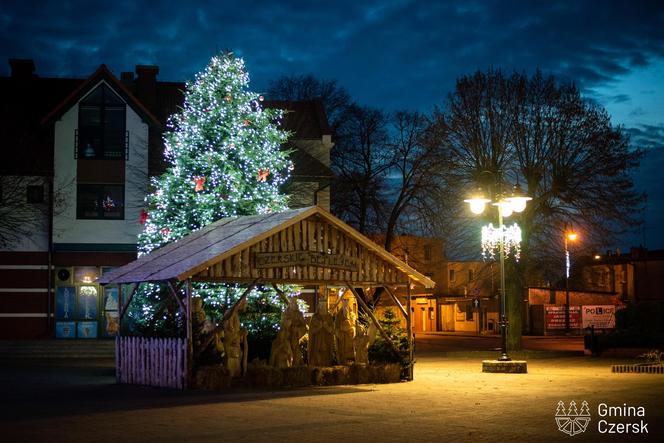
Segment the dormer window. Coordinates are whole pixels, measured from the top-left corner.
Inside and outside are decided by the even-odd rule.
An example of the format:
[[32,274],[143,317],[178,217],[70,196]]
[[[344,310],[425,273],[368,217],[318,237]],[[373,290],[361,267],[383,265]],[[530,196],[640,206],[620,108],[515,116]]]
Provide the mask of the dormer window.
[[120,160],[125,158],[126,144],[126,106],[124,101],[106,85],[102,83],[79,103],[79,117],[77,137],[77,158],[82,159],[109,159]]

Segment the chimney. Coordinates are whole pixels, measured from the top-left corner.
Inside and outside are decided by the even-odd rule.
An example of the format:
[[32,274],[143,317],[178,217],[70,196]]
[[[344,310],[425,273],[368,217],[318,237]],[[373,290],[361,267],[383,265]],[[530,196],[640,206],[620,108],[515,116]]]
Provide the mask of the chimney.
[[136,96],[148,109],[154,111],[156,104],[156,77],[159,71],[158,66],[152,65],[136,65],[136,72],[137,76],[136,87]]
[[131,90],[133,89],[134,76],[134,72],[121,72],[121,77],[120,79],[124,86]]
[[9,63],[11,68],[11,77],[18,78],[30,78],[36,75],[34,73],[36,69],[35,65],[32,59],[9,59]]

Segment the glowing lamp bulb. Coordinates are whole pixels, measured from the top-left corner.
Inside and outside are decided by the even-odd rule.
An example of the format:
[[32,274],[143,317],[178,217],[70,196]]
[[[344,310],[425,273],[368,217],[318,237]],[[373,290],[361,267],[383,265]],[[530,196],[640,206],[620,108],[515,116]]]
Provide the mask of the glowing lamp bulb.
[[519,213],[524,211],[526,207],[527,202],[527,198],[514,198],[510,201],[513,211]]
[[485,207],[485,202],[481,200],[473,200],[469,202],[470,204],[470,209],[472,213],[476,214],[480,214],[484,211]]
[[507,201],[501,201],[493,204],[499,207],[498,208],[502,217],[508,217],[513,213],[513,209],[511,203]]
[[485,198],[482,194],[478,196],[474,196],[469,199],[464,200],[464,202],[469,203],[470,209],[472,213],[476,214],[480,214],[484,211],[486,203],[490,202],[490,200]]

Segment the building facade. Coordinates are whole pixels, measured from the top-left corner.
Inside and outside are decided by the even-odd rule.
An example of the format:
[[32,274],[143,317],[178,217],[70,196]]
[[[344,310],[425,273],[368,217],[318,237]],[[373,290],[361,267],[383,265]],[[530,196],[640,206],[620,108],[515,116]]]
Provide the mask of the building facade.
[[[7,105],[3,110],[3,152],[7,160],[0,168],[0,267],[0,338],[92,338],[113,336],[117,328],[117,289],[98,286],[94,280],[104,272],[136,258],[136,238],[142,228],[140,220],[149,177],[164,171],[162,135],[167,118],[182,104],[185,83],[158,81],[158,66],[137,65],[135,72],[122,72],[119,79],[103,64],[88,79],[43,78],[36,75],[34,61],[12,59],[10,77],[0,77],[0,86]],[[294,135],[284,148],[291,151],[295,168],[288,184],[292,207],[308,206],[314,202],[329,210],[329,195],[331,134],[322,105],[315,101],[269,102],[266,106],[285,109],[284,128]]]

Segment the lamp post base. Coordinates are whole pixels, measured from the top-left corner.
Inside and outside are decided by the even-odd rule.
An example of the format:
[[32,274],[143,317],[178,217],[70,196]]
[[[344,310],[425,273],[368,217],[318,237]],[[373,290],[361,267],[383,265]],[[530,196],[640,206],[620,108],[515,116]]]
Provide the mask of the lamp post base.
[[491,373],[527,373],[527,361],[523,360],[511,360],[507,361],[497,360],[482,360],[482,372]]

